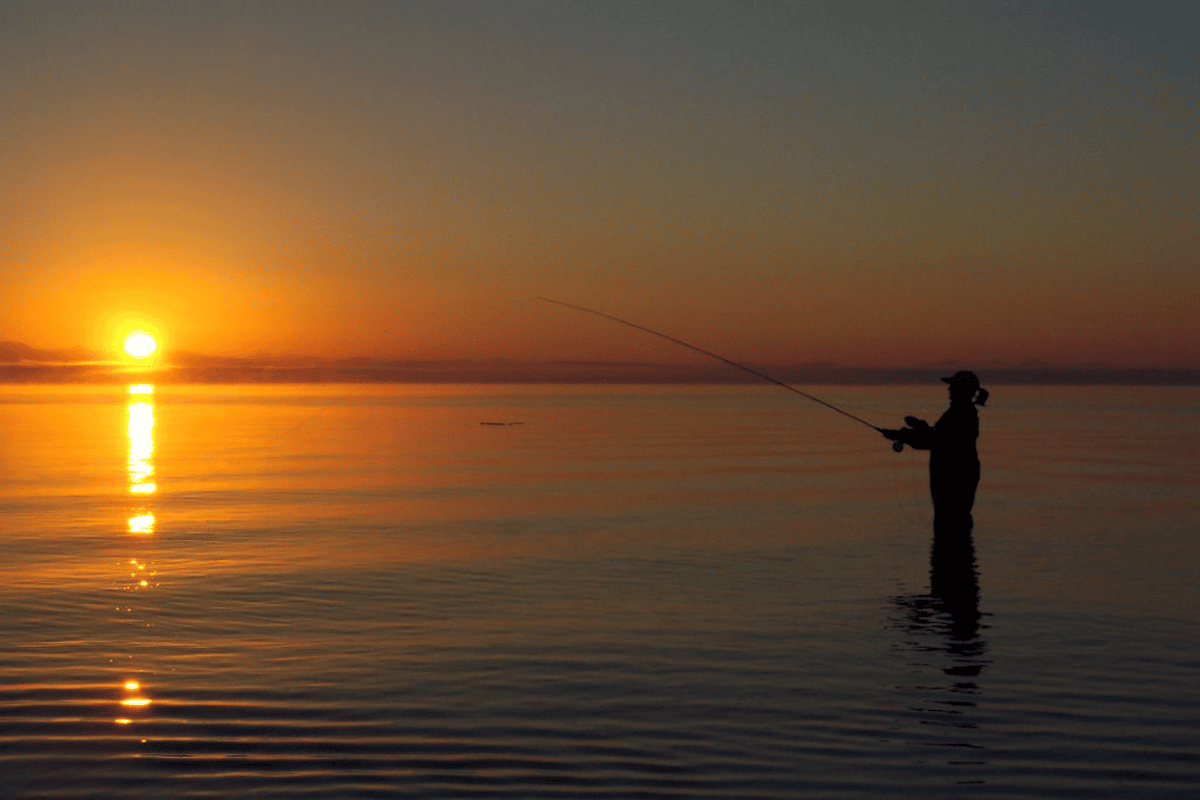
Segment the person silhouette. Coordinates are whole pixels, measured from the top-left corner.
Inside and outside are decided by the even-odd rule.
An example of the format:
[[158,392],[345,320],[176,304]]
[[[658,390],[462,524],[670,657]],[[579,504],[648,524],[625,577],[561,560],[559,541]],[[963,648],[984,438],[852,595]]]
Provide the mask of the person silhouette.
[[979,431],[979,421],[976,406],[985,406],[989,394],[972,371],[963,370],[942,379],[949,386],[950,406],[933,426],[913,416],[905,417],[906,428],[899,429],[881,429],[881,433],[887,438],[898,443],[897,448],[905,444],[917,449],[930,451],[929,471],[935,530],[971,530],[973,523],[971,513],[980,477],[980,464],[976,448]]

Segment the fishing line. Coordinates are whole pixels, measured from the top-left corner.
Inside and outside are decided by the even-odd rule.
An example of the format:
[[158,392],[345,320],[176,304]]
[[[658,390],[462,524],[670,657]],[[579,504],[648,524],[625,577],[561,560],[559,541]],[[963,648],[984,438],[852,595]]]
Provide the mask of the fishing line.
[[[881,433],[884,430],[859,417],[801,390],[757,370],[666,334],[596,310],[544,297],[538,297],[543,301],[601,317],[667,340],[723,362],[824,406]],[[894,484],[893,493],[899,504],[901,495],[909,499],[906,509],[900,510],[908,512],[900,516],[907,518],[915,516],[927,524],[927,516],[914,498],[920,493],[915,489],[919,482],[915,462],[910,462],[908,477],[910,484],[909,491],[901,492],[895,484],[901,477],[895,472],[891,472]],[[898,453],[902,452],[904,445],[899,441],[893,441],[892,450]]]
[[663,333],[625,320],[600,311],[544,297],[538,297],[543,301],[591,314],[622,324],[667,340],[723,362],[790,391],[839,413],[874,430],[882,433],[882,429],[859,417],[757,370]]

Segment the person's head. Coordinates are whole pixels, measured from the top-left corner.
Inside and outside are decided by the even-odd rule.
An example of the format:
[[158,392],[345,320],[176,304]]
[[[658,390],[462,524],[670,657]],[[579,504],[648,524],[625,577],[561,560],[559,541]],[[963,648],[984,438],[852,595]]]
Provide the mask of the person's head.
[[945,377],[941,380],[948,384],[951,401],[972,402],[980,406],[985,405],[989,394],[987,390],[982,388],[978,378],[975,373],[967,370],[962,370],[949,377]]

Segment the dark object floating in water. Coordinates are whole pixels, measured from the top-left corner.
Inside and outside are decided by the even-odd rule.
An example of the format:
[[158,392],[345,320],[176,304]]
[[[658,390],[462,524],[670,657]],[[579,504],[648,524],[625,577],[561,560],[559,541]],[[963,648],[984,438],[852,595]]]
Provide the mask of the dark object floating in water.
[[513,422],[493,422],[485,421],[480,423],[481,425],[490,426],[508,426],[521,425],[525,424],[521,421]]

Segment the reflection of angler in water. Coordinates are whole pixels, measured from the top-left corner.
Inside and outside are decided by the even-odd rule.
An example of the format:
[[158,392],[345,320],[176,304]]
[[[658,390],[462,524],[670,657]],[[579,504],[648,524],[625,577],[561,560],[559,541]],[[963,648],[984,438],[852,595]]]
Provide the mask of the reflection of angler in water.
[[978,578],[971,529],[962,527],[956,528],[943,522],[939,527],[936,523],[931,551],[930,597],[940,602],[941,608],[949,617],[951,639],[958,641],[969,641],[974,639],[977,633],[980,619]]
[[980,463],[975,449],[980,427],[976,406],[984,406],[988,397],[988,391],[980,387],[979,378],[972,372],[964,370],[942,380],[949,385],[950,407],[932,427],[923,420],[910,416],[905,418],[907,427],[900,429],[882,429],[881,434],[897,443],[897,449],[906,444],[916,449],[930,450],[930,485],[934,511],[935,532],[939,529],[971,530],[973,524],[971,513],[980,476]]
[[[894,597],[893,601],[906,612],[898,625],[912,633],[936,634],[939,642],[931,645],[927,639],[922,649],[942,651],[948,656],[949,663],[943,665],[942,670],[947,676],[978,676],[988,661],[986,657],[987,645],[981,636],[985,614],[980,611],[980,597],[974,547],[970,528],[952,527],[944,524],[935,531],[931,552],[930,588],[929,594]],[[973,685],[958,685],[959,689],[978,689]]]
[[942,521],[935,531],[931,557],[930,592],[891,598],[899,614],[891,617],[891,626],[901,631],[908,652],[896,682],[896,698],[904,712],[896,724],[910,727],[915,719],[914,741],[924,743],[922,757],[954,777],[958,784],[980,784],[989,779],[985,736],[980,729],[986,727],[989,717],[978,708],[985,691],[983,674],[992,662],[987,640],[985,615],[981,611],[971,532],[970,527],[953,527]]
[[908,609],[909,625],[912,630],[922,629],[935,631],[945,636],[945,643],[940,647],[952,657],[953,664],[943,670],[950,675],[977,675],[985,662],[981,660],[987,647],[979,637],[983,614],[980,610],[980,594],[974,545],[969,514],[965,517],[951,518],[944,516],[935,523],[930,555],[930,589],[928,594],[895,598],[898,604]]

